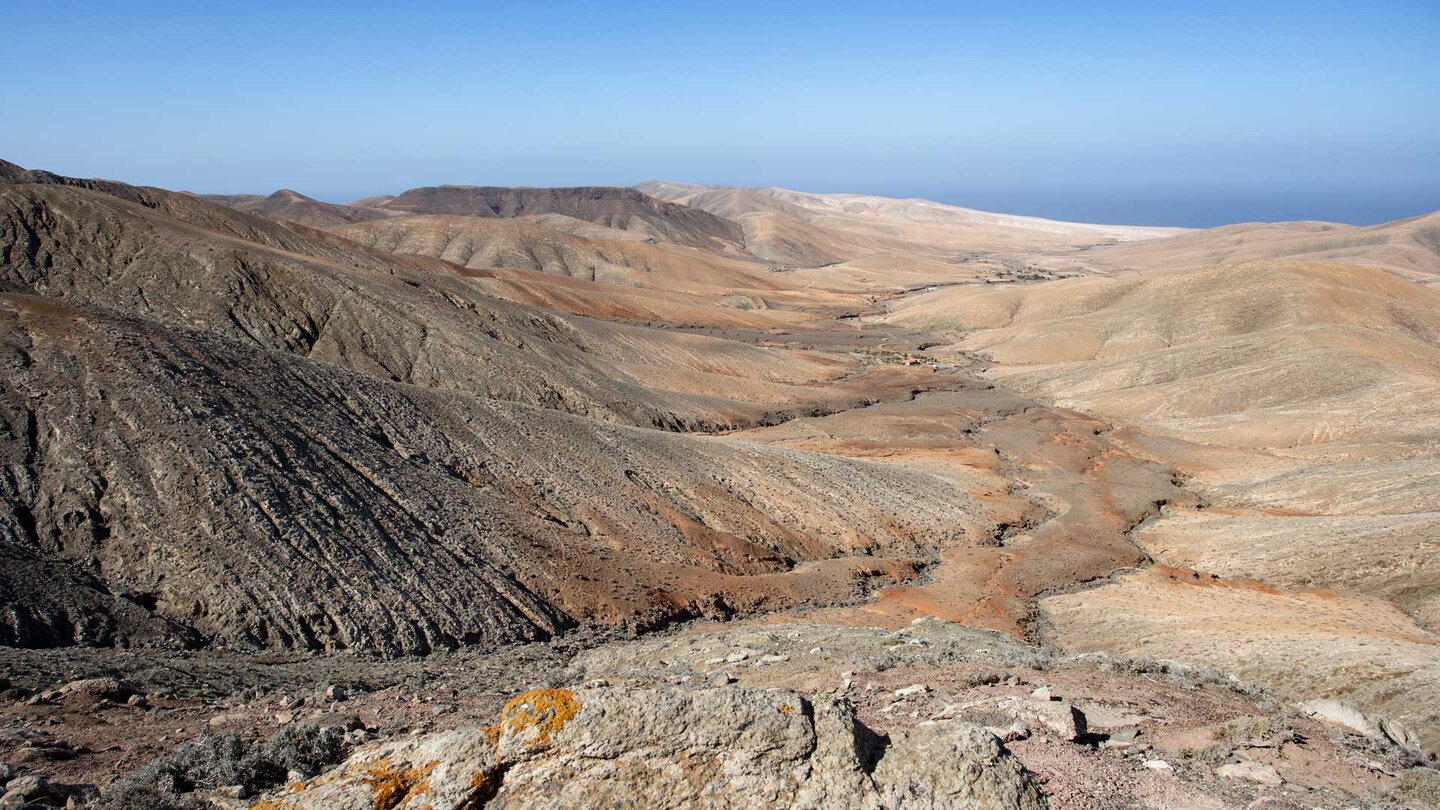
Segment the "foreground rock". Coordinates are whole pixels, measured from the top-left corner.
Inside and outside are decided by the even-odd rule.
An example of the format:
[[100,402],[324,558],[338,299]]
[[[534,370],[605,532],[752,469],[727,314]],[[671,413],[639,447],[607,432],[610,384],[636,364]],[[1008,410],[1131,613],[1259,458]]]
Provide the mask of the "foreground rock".
[[961,721],[925,723],[884,740],[856,720],[850,702],[825,698],[811,702],[792,692],[730,688],[690,691],[679,689],[620,690],[600,688],[583,690],[547,689],[529,691],[507,704],[496,727],[463,728],[421,738],[363,748],[337,770],[253,806],[267,810],[337,808],[458,808],[617,807],[621,806],[935,808],[943,807],[1044,808],[1047,803],[1030,777],[988,731]]

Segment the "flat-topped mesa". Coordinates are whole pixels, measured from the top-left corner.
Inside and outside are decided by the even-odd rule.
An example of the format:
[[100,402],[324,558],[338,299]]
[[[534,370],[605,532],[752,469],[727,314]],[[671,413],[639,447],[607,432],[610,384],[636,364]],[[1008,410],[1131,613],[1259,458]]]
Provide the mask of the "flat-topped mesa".
[[443,185],[417,188],[375,203],[375,209],[393,213],[440,214],[511,218],[530,215],[559,214],[621,230],[644,231],[656,240],[709,249],[737,251],[743,242],[743,235],[739,226],[727,219],[696,208],[657,199],[635,189],[622,187],[590,187],[546,188]]

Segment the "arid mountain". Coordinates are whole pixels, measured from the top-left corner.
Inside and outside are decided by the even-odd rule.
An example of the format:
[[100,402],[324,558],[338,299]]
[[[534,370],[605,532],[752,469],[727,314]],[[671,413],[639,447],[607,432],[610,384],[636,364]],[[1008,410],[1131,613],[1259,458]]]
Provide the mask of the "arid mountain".
[[[75,183],[20,184],[0,188],[0,274],[7,292],[6,454],[15,461],[5,486],[7,556],[32,563],[6,570],[5,592],[25,595],[25,608],[3,626],[7,643],[26,645],[171,641],[402,652],[538,637],[581,619],[643,625],[681,616],[852,598],[868,576],[908,576],[925,550],[967,522],[984,533],[986,511],[933,476],[826,456],[710,442],[656,431],[625,432],[602,421],[677,427],[757,423],[785,409],[845,408],[877,389],[816,386],[850,370],[829,358],[706,337],[564,318],[489,297],[452,264],[373,253],[342,239],[257,218],[184,195],[117,187],[119,197]],[[37,593],[33,578],[45,568],[70,574]],[[907,395],[914,383],[899,379],[891,395]],[[310,603],[316,588],[334,595]]]
[[1416,805],[1440,744],[1440,292],[1421,284],[1432,216],[1370,229],[1314,229],[1311,247],[1249,226],[1202,232],[1051,222],[912,200],[654,183],[637,190],[438,187],[336,207],[291,193],[218,199],[0,165],[0,728],[0,761],[20,767],[1,802],[132,808],[476,807],[691,803],[717,795],[754,804],[910,806],[1299,808]]
[[324,203],[288,189],[283,189],[268,195],[202,195],[207,199],[236,209],[300,223],[312,227],[324,229],[350,223],[384,218],[387,214],[372,208]]
[[694,206],[738,221],[745,230],[746,244],[754,254],[793,266],[808,267],[836,264],[879,254],[915,255],[946,259],[982,252],[1013,252],[1016,248],[1033,249],[1088,245],[1117,240],[1149,239],[1179,233],[1183,229],[1093,225],[985,212],[917,199],[903,200],[856,194],[812,194],[777,188],[744,188],[701,186],[659,181],[639,184],[636,188],[657,197]]
[[386,198],[374,203],[374,210],[390,213],[435,214],[509,218],[551,214],[558,214],[616,229],[643,233],[654,240],[723,251],[738,250],[742,235],[734,223],[701,210],[662,201],[634,189],[613,187],[549,188],[518,188],[463,186],[441,186],[411,189],[393,198]]

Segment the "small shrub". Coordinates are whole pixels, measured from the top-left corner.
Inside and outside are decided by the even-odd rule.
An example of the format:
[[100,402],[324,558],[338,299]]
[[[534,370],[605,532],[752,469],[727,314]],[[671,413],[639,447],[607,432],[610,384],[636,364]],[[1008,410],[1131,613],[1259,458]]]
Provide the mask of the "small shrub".
[[1404,807],[1416,810],[1440,810],[1440,771],[1425,767],[1415,767],[1405,772],[1396,784],[1389,792],[1389,797]]
[[198,789],[208,789],[241,784],[254,793],[283,785],[290,770],[313,774],[341,761],[346,753],[339,729],[324,729],[311,725],[296,725],[287,727],[263,742],[248,741],[238,736],[205,734],[144,766],[129,776],[117,780],[103,790],[93,806],[119,810],[154,808],[161,810],[193,810],[202,806],[186,795]]
[[1212,729],[1212,737],[1216,742],[1241,743],[1265,740],[1272,740],[1285,734],[1290,729],[1282,716],[1244,716],[1231,719]]

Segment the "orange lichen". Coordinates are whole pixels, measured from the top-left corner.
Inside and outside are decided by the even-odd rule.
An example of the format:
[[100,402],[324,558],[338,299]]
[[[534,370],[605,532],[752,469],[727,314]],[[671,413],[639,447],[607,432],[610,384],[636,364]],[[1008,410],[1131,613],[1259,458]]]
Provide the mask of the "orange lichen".
[[783,704],[778,707],[779,712],[784,715],[789,715],[793,714],[795,710],[794,707],[788,704]]
[[520,734],[534,728],[541,742],[548,744],[553,734],[561,730],[566,723],[575,716],[581,705],[570,689],[534,689],[521,694],[510,700],[503,708],[500,715],[499,730],[513,734]]
[[439,763],[433,760],[423,765],[412,765],[408,763],[392,763],[387,757],[377,760],[360,779],[371,790],[373,803],[377,810],[390,810],[412,796],[422,796],[430,792],[429,775]]

